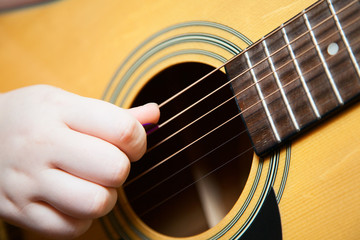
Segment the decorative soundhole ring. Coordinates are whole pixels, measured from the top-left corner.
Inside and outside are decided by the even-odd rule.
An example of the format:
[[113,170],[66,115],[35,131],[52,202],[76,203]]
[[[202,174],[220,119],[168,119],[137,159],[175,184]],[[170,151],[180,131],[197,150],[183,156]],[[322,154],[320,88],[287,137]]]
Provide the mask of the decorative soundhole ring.
[[[103,94],[103,99],[122,107],[129,107],[140,89],[158,72],[176,63],[187,61],[201,62],[216,67],[222,64],[252,43],[248,38],[231,28],[217,23],[198,21],[196,22],[188,22],[176,25],[163,30],[151,36],[134,50],[129,55],[116,71]],[[220,228],[210,230],[203,234],[197,235],[195,238],[218,239],[222,237],[229,239],[237,239],[244,233],[256,216],[264,201],[267,194],[275,184],[278,201],[279,203],[285,186],[287,173],[290,161],[290,146],[285,150],[277,152],[268,159],[260,159],[255,156],[251,168],[250,181],[247,185],[246,194],[242,194],[235,206],[236,212],[228,222],[220,224]],[[119,200],[113,211],[100,220],[110,240],[122,238],[129,239],[137,238],[142,239],[169,239],[167,237],[155,232],[144,224],[132,211],[124,193],[120,188],[119,193]]]

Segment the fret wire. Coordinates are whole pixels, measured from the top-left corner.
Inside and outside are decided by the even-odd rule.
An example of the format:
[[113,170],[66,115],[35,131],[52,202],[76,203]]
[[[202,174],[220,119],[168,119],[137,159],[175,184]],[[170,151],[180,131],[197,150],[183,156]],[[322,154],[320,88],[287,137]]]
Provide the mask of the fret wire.
[[270,55],[270,53],[267,46],[266,41],[267,40],[263,39],[262,43],[264,47],[265,52],[268,58],[268,61],[270,65],[274,76],[279,89],[280,89],[280,92],[285,103],[285,105],[287,109],[291,119],[297,131],[300,131],[299,125],[289,103],[288,98],[287,100],[286,94],[281,83],[275,67],[273,63],[272,58]]
[[250,70],[255,86],[260,98],[264,109],[266,113],[268,119],[270,123],[272,129],[277,141],[281,143],[281,139],[279,135],[273,120],[272,118],[266,102],[259,84],[250,59],[248,52],[245,52],[245,56],[247,61],[248,67],[249,65]]
[[301,70],[295,55],[291,46],[286,32],[285,27],[281,27],[283,28],[281,29],[290,54],[292,58],[297,72],[304,89],[309,100],[313,110],[317,118],[320,119],[321,117],[318,110],[316,106],[313,98],[308,87],[304,78]]
[[305,22],[309,32],[318,54],[324,68],[326,74],[333,90],[339,103],[342,105],[344,104],[343,100],[338,89],[331,73],[323,55],[321,50],[314,33],[310,23],[308,17],[306,13],[304,13],[303,16],[305,20]]
[[[196,81],[192,84],[182,90],[163,102],[159,104],[160,108],[176,98],[180,95],[185,92],[192,87],[197,84],[204,80],[208,76],[219,70],[227,64],[231,62],[236,59],[238,55],[234,56],[226,62],[221,65]],[[315,8],[319,5],[326,0],[322,0],[317,2],[309,8],[305,9],[305,13]],[[350,7],[358,1],[354,0],[343,8],[338,11],[338,13],[339,13],[345,10]],[[285,23],[280,26],[284,27],[290,24],[295,20],[299,18],[304,13],[302,13],[296,18],[294,18]],[[246,49],[243,51],[246,51],[252,48],[257,44],[255,43],[251,45]],[[265,39],[273,35],[276,31],[270,33],[264,37]],[[260,61],[260,62],[254,65],[255,66],[263,61]],[[301,35],[297,37],[300,39]],[[298,39],[295,39],[291,41],[295,41]],[[273,53],[272,54],[272,55],[276,53],[277,52]],[[314,28],[318,26],[319,24],[318,25],[314,27]],[[329,19],[324,20],[325,21]]]
[[[187,90],[200,82],[205,79],[216,71],[220,69],[235,59],[236,59],[236,56],[231,59],[222,65],[212,71],[184,89],[172,97],[160,104],[159,105],[160,108]],[[174,119],[194,106],[199,102],[200,102],[204,99],[201,99],[187,108],[177,114],[161,124],[157,127],[159,128],[163,127],[165,125],[170,122]],[[357,2],[356,0],[350,3],[346,6],[338,11],[338,13],[342,12]],[[319,5],[321,1],[319,1],[319,2],[312,6],[311,8],[307,9],[300,14],[299,17],[304,13],[305,13],[311,10]],[[320,23],[313,27],[314,30],[316,28],[328,20],[334,16],[330,16],[324,20]],[[289,43],[292,43],[296,41],[309,32],[306,32],[298,36]],[[248,70],[229,80],[228,84],[229,83],[230,83],[247,72]],[[287,46],[284,46],[269,55],[272,56],[276,54],[281,50]],[[227,83],[217,89],[206,96],[206,97],[211,95],[218,90],[225,86],[227,86]],[[264,59],[257,63],[252,66],[255,67],[268,59],[265,58]],[[290,21],[286,23],[281,25],[282,29],[293,21]],[[253,48],[256,44],[256,43],[244,50],[244,52],[249,50]],[[270,33],[270,34],[264,37],[263,39],[270,37],[274,33]]]
[[336,24],[337,27],[339,31],[343,41],[345,44],[348,52],[350,56],[352,62],[359,77],[360,77],[360,69],[351,47],[341,25],[340,21],[335,10],[331,1],[332,0],[327,0],[328,4],[329,7]]

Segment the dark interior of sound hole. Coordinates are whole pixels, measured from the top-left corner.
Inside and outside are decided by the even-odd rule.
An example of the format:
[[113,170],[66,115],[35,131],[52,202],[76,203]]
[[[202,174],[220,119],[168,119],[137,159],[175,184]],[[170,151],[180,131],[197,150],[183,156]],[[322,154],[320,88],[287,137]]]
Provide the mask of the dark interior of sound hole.
[[[214,93],[207,97],[148,136],[148,148],[158,145],[150,151],[140,160],[132,165],[132,169],[124,188],[128,200],[135,213],[152,229],[166,235],[176,237],[186,237],[201,233],[218,223],[232,208],[242,192],[250,170],[253,154],[250,141],[240,116],[224,125],[224,123],[240,112],[234,100],[226,102],[232,95],[231,86],[227,85]],[[199,63],[190,62],[172,66],[155,76],[142,90],[134,101],[132,106],[136,106],[149,102],[161,103],[213,70],[213,67]],[[161,108],[161,116],[160,123],[163,123],[227,82],[227,77],[223,72],[217,71],[198,84],[174,99]]]

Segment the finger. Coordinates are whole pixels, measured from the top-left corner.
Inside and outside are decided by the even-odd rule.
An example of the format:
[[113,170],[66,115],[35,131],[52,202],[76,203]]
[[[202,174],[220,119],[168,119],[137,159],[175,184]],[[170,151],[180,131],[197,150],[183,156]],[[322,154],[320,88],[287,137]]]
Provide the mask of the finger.
[[146,152],[146,133],[139,121],[127,111],[109,103],[99,100],[77,96],[78,95],[70,94],[66,106],[63,112],[65,122],[71,129],[103,139],[115,145],[123,151],[132,161],[137,160]]
[[41,199],[65,214],[75,218],[86,219],[91,219],[103,216],[111,210],[115,204],[117,199],[117,191],[113,188],[106,188],[99,185],[74,176],[58,169],[49,169],[43,171],[41,175],[41,183],[39,197]]
[[53,238],[73,238],[78,236],[82,234],[88,230],[93,220],[87,220],[77,219],[64,214],[46,203],[42,202],[32,202],[22,209],[23,214],[23,218],[19,219],[19,224],[23,227],[31,229]]
[[154,124],[158,122],[160,117],[160,113],[159,106],[155,103],[148,103],[148,104],[141,106],[129,109],[128,108],[128,112],[132,115],[139,121],[143,124],[154,123]]
[[97,138],[74,131],[70,129],[61,130],[53,134],[55,139],[54,143],[57,147],[50,159],[52,159],[54,166],[79,177],[107,187],[117,187],[121,186],[128,176],[130,169],[130,162],[127,156],[123,152],[113,145],[101,139]]

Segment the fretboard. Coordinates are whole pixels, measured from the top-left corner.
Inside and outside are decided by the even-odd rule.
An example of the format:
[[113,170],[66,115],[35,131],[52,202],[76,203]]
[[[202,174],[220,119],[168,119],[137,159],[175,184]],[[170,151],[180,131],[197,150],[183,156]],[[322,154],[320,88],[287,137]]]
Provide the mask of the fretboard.
[[234,58],[225,66],[238,105],[257,154],[263,155],[297,134],[318,122],[334,111],[340,109],[359,95],[360,91],[360,4],[358,0],[324,0],[316,3],[276,29]]

